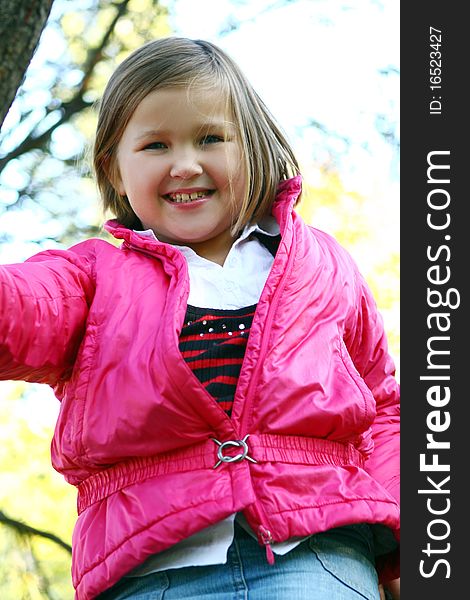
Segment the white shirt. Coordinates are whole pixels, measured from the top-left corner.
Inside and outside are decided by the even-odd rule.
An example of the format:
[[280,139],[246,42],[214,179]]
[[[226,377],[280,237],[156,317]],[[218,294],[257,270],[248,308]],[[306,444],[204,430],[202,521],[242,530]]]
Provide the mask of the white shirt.
[[[176,246],[186,258],[188,266],[190,285],[188,304],[203,308],[226,309],[238,309],[256,304],[259,300],[274,259],[269,250],[251,233],[258,232],[272,236],[279,235],[279,225],[271,215],[260,220],[259,224],[247,225],[233,244],[226,258],[223,266],[202,257],[187,246]],[[252,536],[256,538],[243,516],[234,514],[222,521],[200,531],[164,551],[152,556],[132,572],[130,576],[139,576],[172,568],[221,564],[225,564],[227,560],[227,552],[233,540],[235,518]],[[274,553],[281,555],[286,553],[306,538],[280,543],[273,543],[271,547]],[[157,239],[152,229],[135,233]]]
[[[175,246],[185,257],[187,261],[190,281],[190,290],[187,304],[203,308],[226,309],[237,309],[257,304],[273,262],[273,256],[261,242],[251,234],[256,231],[269,235],[274,236],[279,234],[279,226],[273,217],[269,216],[261,220],[259,225],[247,225],[239,236],[234,242],[226,258],[223,266],[200,256],[193,250],[186,246]],[[146,237],[157,239],[153,231],[149,230],[135,232]]]

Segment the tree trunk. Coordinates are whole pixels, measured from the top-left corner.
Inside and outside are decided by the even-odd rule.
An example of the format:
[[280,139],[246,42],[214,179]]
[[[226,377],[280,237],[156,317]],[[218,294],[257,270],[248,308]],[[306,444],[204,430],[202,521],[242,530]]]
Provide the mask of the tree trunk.
[[45,25],[54,0],[0,0],[0,127],[12,103],[36,48],[42,31]]

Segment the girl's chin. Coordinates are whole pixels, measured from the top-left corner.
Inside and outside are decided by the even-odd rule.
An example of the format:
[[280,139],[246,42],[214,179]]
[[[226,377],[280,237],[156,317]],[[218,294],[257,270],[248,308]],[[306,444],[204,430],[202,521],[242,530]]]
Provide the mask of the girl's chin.
[[161,235],[156,231],[154,230],[156,236],[160,241],[174,245],[185,246],[190,246],[194,244],[200,244],[209,242],[217,236],[208,235],[195,237],[189,233],[186,236],[182,231],[179,235],[169,236]]
[[189,231],[187,232],[181,231],[171,236],[159,235],[157,231],[155,231],[157,237],[160,241],[179,246],[199,247],[204,245],[211,246],[213,244],[225,246],[226,245],[231,246],[233,239],[229,229],[221,231],[209,231],[204,235],[194,236],[194,231]]

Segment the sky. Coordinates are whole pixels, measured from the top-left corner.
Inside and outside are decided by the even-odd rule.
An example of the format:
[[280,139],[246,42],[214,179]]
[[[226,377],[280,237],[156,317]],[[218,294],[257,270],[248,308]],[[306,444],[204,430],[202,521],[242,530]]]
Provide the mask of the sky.
[[[394,0],[298,0],[294,1],[242,0],[163,0],[170,10],[170,24],[176,35],[206,39],[219,45],[236,60],[294,144],[301,163],[305,164],[310,178],[315,178],[314,158],[320,162],[324,158],[322,144],[315,129],[305,127],[312,118],[330,132],[332,147],[341,152],[346,148],[342,139],[347,138],[351,143],[341,162],[341,175],[345,186],[373,199],[366,210],[373,212],[377,223],[378,252],[398,251],[399,235],[398,157],[377,130],[377,114],[385,114],[396,127],[394,134],[398,137],[399,89],[399,3]],[[40,402],[41,410],[35,412],[38,426],[47,425],[54,419],[59,406],[47,386],[31,386],[31,390],[18,408],[26,417]],[[385,77],[379,73],[392,67],[396,70],[395,75]],[[11,248],[3,254],[0,248],[0,261],[13,254]],[[24,217],[16,226],[26,229],[28,224]],[[51,48],[41,48],[44,55],[58,50]],[[368,256],[358,256],[359,260],[365,263]],[[32,218],[31,227],[38,226]]]
[[[176,33],[189,37],[202,37],[220,45],[233,56],[279,121],[293,139],[312,117],[338,136],[351,139],[359,146],[366,142],[377,151],[381,145],[375,125],[375,115],[379,112],[398,116],[398,77],[384,78],[379,72],[391,66],[399,69],[399,3],[393,1],[355,0],[349,3],[339,0],[297,0],[293,2],[276,2],[264,0],[245,2],[200,0],[196,3],[189,0],[167,1],[172,10],[171,23]],[[344,171],[362,187],[361,165],[365,162],[358,159]],[[232,32],[221,36],[219,32],[237,21],[241,24]],[[311,151],[308,137],[301,146],[301,151],[307,157]],[[382,153],[376,161],[385,158]]]

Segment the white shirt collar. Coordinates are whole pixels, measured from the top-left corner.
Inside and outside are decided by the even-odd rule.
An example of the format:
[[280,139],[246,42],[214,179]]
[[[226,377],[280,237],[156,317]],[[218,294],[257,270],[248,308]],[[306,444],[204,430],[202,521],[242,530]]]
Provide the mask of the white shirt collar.
[[[186,259],[190,281],[188,303],[195,306],[222,309],[236,309],[253,305],[258,301],[272,265],[274,259],[271,253],[255,235],[276,236],[279,231],[279,226],[273,216],[260,219],[259,223],[247,225],[232,245],[223,266],[200,256],[187,246],[175,246]],[[136,231],[138,235],[148,238],[157,239],[153,231],[151,229],[144,231]]]

